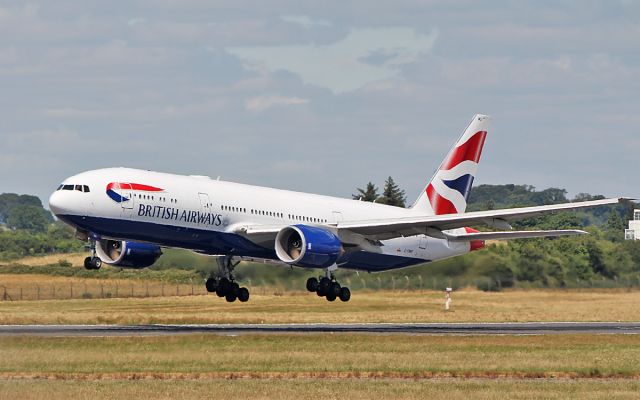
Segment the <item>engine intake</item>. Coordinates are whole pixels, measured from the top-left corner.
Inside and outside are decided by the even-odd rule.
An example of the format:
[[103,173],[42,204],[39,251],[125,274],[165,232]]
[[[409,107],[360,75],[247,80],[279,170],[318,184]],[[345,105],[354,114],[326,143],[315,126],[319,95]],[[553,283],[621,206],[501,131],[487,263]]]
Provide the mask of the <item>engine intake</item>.
[[99,258],[107,264],[127,268],[139,269],[151,266],[163,254],[159,246],[151,244],[123,241],[105,239],[101,239],[96,244],[96,252]]
[[332,232],[322,228],[303,225],[293,225],[282,229],[277,235],[275,241],[275,247],[276,253],[279,259],[288,264],[316,268],[324,268],[334,264],[344,251],[340,239]]

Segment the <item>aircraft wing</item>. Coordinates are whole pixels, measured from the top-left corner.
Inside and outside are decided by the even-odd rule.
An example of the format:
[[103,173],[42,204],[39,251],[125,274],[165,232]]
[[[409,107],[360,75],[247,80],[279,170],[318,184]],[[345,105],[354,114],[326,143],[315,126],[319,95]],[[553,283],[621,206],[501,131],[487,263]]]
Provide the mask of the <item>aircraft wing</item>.
[[[563,211],[607,205],[613,205],[629,199],[622,198],[607,199],[551,205],[517,208],[442,215],[359,221],[347,221],[336,224],[337,231],[348,231],[365,237],[369,239],[383,240],[403,236],[410,236],[418,234],[426,234],[434,237],[447,238],[447,234],[441,231],[475,225],[487,225],[500,228],[510,229],[509,221],[535,217]],[[495,236],[494,239],[509,238],[514,238],[515,234],[525,234],[514,232],[502,232],[503,235],[507,233],[512,234],[502,237]],[[469,240],[476,240],[467,235],[463,235]],[[558,236],[558,230],[555,235],[545,234],[547,236]],[[579,232],[573,232],[568,234],[579,234]],[[497,232],[489,232],[495,235]]]

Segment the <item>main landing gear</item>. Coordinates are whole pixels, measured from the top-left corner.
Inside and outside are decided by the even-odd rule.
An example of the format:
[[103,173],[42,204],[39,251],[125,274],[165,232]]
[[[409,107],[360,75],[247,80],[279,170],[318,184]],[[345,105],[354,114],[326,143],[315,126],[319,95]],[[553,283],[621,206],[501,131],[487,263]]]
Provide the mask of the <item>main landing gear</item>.
[[341,301],[346,302],[350,300],[351,294],[348,287],[343,287],[337,282],[331,270],[327,269],[326,276],[318,278],[312,277],[307,280],[306,287],[309,292],[315,292],[320,297],[325,297],[328,301],[332,302],[339,298]]
[[102,264],[102,260],[96,255],[96,251],[95,249],[96,245],[95,241],[92,240],[90,243],[91,256],[85,258],[84,263],[84,265],[85,269],[90,270],[97,270],[101,268]]
[[215,292],[218,297],[225,297],[227,302],[234,302],[238,300],[241,302],[248,302],[250,295],[249,290],[245,287],[240,287],[238,283],[236,282],[232,272],[239,262],[233,262],[231,255],[217,258],[219,269],[219,277],[210,277],[206,280],[205,284],[207,291],[211,293]]

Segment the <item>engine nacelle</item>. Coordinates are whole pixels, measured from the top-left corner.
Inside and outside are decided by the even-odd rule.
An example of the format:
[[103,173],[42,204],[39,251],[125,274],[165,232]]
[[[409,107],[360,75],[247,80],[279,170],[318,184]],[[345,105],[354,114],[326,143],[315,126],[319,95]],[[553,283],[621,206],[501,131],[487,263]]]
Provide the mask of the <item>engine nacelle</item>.
[[275,241],[275,247],[276,253],[279,259],[287,264],[303,266],[303,267],[324,268],[334,264],[344,251],[340,239],[332,232],[322,228],[303,225],[293,225],[282,229],[277,235]]
[[102,239],[96,242],[96,252],[99,258],[107,264],[125,268],[139,269],[151,266],[163,253],[158,245],[125,241]]

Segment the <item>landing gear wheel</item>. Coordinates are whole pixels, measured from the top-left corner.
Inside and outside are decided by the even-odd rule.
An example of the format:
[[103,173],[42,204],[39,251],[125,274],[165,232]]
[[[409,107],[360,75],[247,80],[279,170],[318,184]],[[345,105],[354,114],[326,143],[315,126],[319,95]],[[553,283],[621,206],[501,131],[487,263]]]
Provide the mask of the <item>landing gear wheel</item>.
[[341,287],[340,290],[339,296],[340,300],[344,302],[348,302],[350,299],[351,295],[350,291],[348,287]]
[[318,278],[312,277],[308,279],[306,283],[306,287],[309,292],[316,292],[318,288],[319,284]]
[[330,287],[329,285],[328,296],[329,294],[331,295],[334,297],[335,297],[339,296],[341,288],[339,284],[336,282],[331,282]]
[[102,264],[102,260],[98,257],[94,257],[91,261],[92,269],[97,270],[99,270],[100,269]]
[[326,299],[331,302],[335,301],[337,297],[334,293],[330,293],[326,295]]
[[240,287],[237,293],[237,297],[240,302],[247,302],[249,299],[250,295],[249,290],[245,287]]
[[234,293],[227,293],[225,297],[227,302],[235,302],[237,298],[236,294]]
[[86,257],[84,260],[84,268],[88,270],[92,270],[93,269],[92,265],[92,261],[91,257]]
[[326,277],[324,277],[320,279],[319,284],[317,290],[318,295],[321,296],[325,296],[329,293],[329,289],[331,284],[331,280]]
[[225,297],[228,292],[227,286],[228,287],[230,283],[228,279],[226,278],[221,278],[216,289],[216,293],[218,297]]
[[205,283],[205,284],[207,291],[211,293],[216,291],[218,287],[218,281],[214,278],[208,278]]

